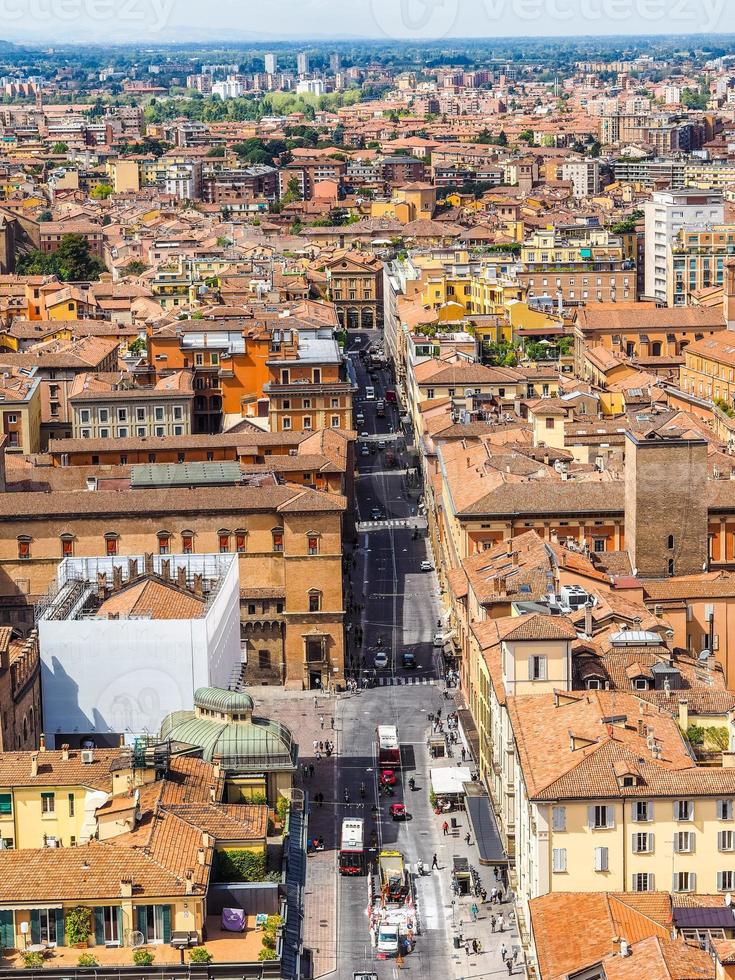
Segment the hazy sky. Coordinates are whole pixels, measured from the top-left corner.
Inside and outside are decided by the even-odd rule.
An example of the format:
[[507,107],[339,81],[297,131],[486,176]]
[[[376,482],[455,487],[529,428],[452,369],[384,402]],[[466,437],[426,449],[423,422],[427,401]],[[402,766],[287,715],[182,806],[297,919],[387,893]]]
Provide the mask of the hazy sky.
[[208,3],[197,0],[0,0],[0,38],[49,41],[176,41],[249,40],[368,37],[412,40],[459,37],[700,33],[735,33],[735,0],[216,0]]

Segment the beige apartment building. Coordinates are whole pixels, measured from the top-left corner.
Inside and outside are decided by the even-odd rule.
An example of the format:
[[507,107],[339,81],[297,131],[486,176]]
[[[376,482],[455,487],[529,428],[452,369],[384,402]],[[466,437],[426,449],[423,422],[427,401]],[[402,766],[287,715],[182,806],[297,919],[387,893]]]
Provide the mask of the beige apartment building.
[[118,373],[88,374],[79,375],[74,379],[68,399],[72,424],[72,438],[95,440],[184,436],[190,435],[192,430],[192,411],[194,399],[193,374],[189,371],[178,371],[159,379],[154,385],[138,387],[131,379]]

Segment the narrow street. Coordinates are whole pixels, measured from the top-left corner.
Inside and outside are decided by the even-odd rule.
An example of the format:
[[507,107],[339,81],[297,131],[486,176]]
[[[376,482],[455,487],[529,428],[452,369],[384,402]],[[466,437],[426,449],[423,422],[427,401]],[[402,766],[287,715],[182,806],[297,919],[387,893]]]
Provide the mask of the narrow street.
[[[404,436],[391,441],[390,430],[399,430],[398,410],[387,402],[385,418],[376,417],[376,402],[383,398],[388,379],[384,372],[370,378],[361,358],[353,356],[360,387],[354,410],[363,414],[364,422],[355,424],[359,434],[366,433],[373,439],[358,438],[357,520],[372,527],[360,533],[352,572],[353,602],[363,607],[353,617],[350,650],[353,675],[361,679],[361,691],[341,700],[339,717],[341,750],[338,762],[336,799],[344,801],[345,787],[351,803],[342,805],[343,815],[364,816],[366,844],[375,830],[379,847],[402,850],[407,862],[414,867],[419,856],[429,866],[433,853],[440,851],[440,825],[429,804],[428,714],[447,704],[433,643],[440,607],[437,579],[434,571],[421,571],[421,562],[431,558],[424,535],[400,524],[417,513],[419,489],[406,490]],[[420,932],[414,952],[406,958],[404,971],[425,976],[451,976],[451,899],[439,873],[417,878],[417,898]],[[371,945],[367,922],[367,879],[338,877],[337,973],[338,980],[352,980],[353,970],[371,969],[382,979],[396,976],[395,961],[378,961]],[[403,766],[393,799],[378,798],[378,771],[374,760],[376,725],[396,724],[402,748]],[[394,823],[388,813],[389,802],[404,801],[413,820]],[[349,335],[348,351],[380,338],[378,332]],[[388,654],[388,666],[380,670],[373,666],[379,648]],[[406,650],[415,654],[417,667],[404,669],[401,658]],[[354,645],[354,629],[359,624],[364,632],[361,646]],[[396,468],[387,465],[386,450],[396,451]],[[375,386],[375,401],[364,399],[367,384]],[[375,454],[361,455],[361,445],[376,445]],[[375,436],[385,436],[386,451],[377,447]],[[410,775],[417,781],[414,793],[407,785]],[[364,782],[366,795],[363,803],[359,788]],[[362,688],[366,678],[375,686]]]

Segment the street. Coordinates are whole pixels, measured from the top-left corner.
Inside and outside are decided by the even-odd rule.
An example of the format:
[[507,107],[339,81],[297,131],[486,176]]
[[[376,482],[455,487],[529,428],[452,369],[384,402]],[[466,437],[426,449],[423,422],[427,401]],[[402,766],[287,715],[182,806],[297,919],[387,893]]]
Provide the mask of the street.
[[[436,573],[419,569],[422,561],[431,558],[423,532],[416,537],[411,527],[393,526],[417,514],[419,489],[406,487],[403,432],[399,440],[385,442],[397,455],[395,470],[387,465],[385,450],[362,456],[359,447],[368,442],[358,439],[357,521],[371,524],[371,530],[359,533],[351,574],[353,614],[349,651],[352,674],[376,685],[341,700],[339,716],[341,750],[337,769],[337,800],[342,800],[342,815],[364,816],[366,844],[375,830],[379,848],[398,849],[413,868],[419,857],[429,866],[434,853],[440,851],[440,826],[429,804],[428,714],[446,704],[438,661],[432,642],[441,610]],[[370,942],[366,913],[367,878],[338,877],[337,973],[338,980],[352,980],[353,970],[372,969],[381,979],[396,976],[395,961],[378,961]],[[415,950],[406,960],[404,969],[429,976],[451,976],[451,897],[443,893],[442,875],[435,873],[416,880],[419,933]],[[399,426],[397,409],[386,402],[386,417],[376,416],[376,402],[384,397],[387,377],[382,371],[371,379],[360,357],[353,357],[360,388],[354,411],[364,414],[364,423],[356,424],[359,433],[385,437]],[[394,798],[380,798],[377,789],[378,773],[375,757],[375,729],[378,724],[396,724],[404,760]],[[388,815],[389,803],[404,801],[413,819],[395,823]],[[379,332],[349,335],[348,350],[379,339]],[[388,653],[388,667],[374,670],[374,658],[379,649]],[[408,670],[401,665],[404,651],[414,652],[417,666]],[[366,384],[374,385],[376,400],[364,400]],[[356,626],[362,627],[362,646],[353,643]],[[410,775],[417,781],[413,793],[407,785]],[[359,789],[364,782],[366,795],[363,803]],[[381,512],[377,521],[372,516],[374,507]],[[351,804],[344,804],[346,787]]]

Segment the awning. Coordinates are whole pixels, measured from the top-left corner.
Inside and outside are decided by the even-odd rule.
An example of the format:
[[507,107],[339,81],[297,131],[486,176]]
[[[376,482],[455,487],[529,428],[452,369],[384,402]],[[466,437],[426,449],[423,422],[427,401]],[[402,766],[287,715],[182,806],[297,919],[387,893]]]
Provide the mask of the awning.
[[504,866],[508,865],[508,859],[504,851],[497,825],[495,815],[488,796],[481,785],[476,782],[471,782],[465,789],[465,807],[473,834],[478,848],[480,865],[497,865]]
[[464,794],[464,784],[472,781],[471,776],[471,770],[467,767],[455,767],[447,766],[430,769],[430,774],[432,789],[438,795]]
[[467,709],[459,709],[457,712],[460,730],[474,760],[478,765],[480,760],[480,748],[479,735],[470,711]]

